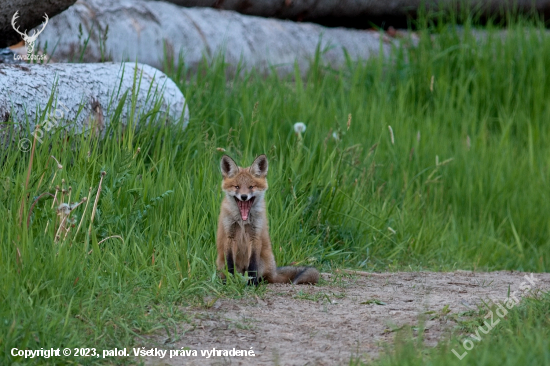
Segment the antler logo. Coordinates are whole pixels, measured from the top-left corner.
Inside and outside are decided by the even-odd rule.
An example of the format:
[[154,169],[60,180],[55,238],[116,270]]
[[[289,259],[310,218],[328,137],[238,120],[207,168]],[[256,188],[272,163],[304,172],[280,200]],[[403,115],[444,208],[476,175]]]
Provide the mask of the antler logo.
[[14,30],[21,35],[26,45],[27,49],[27,58],[31,60],[34,49],[35,42],[38,36],[45,28],[47,24],[49,19],[46,13],[44,16],[45,20],[42,27],[39,31],[33,31],[32,35],[27,35],[27,30],[24,32],[19,31],[19,27],[16,27],[16,21],[18,17],[18,11],[12,16],[12,21],[11,23]]

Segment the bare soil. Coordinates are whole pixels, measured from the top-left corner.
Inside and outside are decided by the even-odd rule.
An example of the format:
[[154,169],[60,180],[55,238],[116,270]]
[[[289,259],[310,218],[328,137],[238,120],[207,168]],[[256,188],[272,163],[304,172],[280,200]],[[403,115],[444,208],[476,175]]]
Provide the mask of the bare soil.
[[[478,310],[477,306],[490,299],[505,300],[509,292],[521,294],[520,287],[522,283],[529,284],[524,277],[526,273],[505,271],[485,273],[458,271],[449,273],[417,272],[383,273],[370,276],[356,276],[323,274],[323,281],[317,286],[270,285],[263,296],[249,296],[243,299],[211,299],[213,305],[209,308],[188,307],[181,310],[191,316],[192,322],[181,324],[175,343],[164,334],[152,337],[148,346],[168,350],[165,358],[151,357],[141,359],[147,365],[336,365],[349,364],[350,358],[368,361],[377,358],[385,345],[393,341],[397,330],[404,326],[417,326],[423,323],[425,343],[433,347],[452,328],[457,325],[451,314],[461,314],[469,310]],[[208,358],[201,356],[200,350],[229,350],[236,349],[248,351],[252,348],[256,357],[230,357],[216,356]],[[535,291],[550,291],[550,273],[535,273]],[[169,350],[181,350],[197,350],[198,357],[169,357]]]

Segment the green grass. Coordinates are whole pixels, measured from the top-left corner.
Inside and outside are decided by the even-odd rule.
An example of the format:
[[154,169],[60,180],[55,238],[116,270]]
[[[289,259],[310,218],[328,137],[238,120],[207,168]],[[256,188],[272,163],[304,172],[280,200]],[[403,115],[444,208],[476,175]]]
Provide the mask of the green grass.
[[[19,152],[16,145],[1,151],[0,178],[0,323],[0,365],[26,361],[9,355],[11,348],[27,349],[77,347],[130,347],[135,339],[161,328],[173,333],[175,323],[187,320],[178,305],[204,301],[203,296],[247,296],[263,289],[248,288],[237,281],[223,287],[215,272],[215,234],[221,198],[219,164],[223,149],[242,165],[249,165],[256,155],[266,153],[270,162],[267,200],[274,251],[278,264],[307,263],[327,271],[340,266],[382,271],[406,269],[450,270],[454,269],[547,271],[550,242],[549,168],[550,164],[550,103],[550,40],[540,26],[529,23],[512,26],[503,43],[491,27],[486,44],[476,41],[466,23],[463,37],[444,27],[421,30],[419,47],[398,49],[389,60],[378,59],[334,70],[324,65],[321,53],[305,78],[261,76],[253,71],[229,78],[222,60],[191,73],[181,64],[169,73],[186,95],[191,114],[190,126],[183,132],[178,126],[149,127],[123,132],[116,117],[106,140],[81,136],[68,138],[60,131],[49,134],[36,148],[28,182],[30,153]],[[71,202],[79,202],[93,188],[86,214],[82,203],[71,215],[83,225],[77,235],[72,227],[66,240],[54,240],[60,223],[50,196],[40,198],[26,221],[35,198],[46,192],[54,193],[62,178],[71,189]],[[505,329],[516,330],[531,340],[546,332],[525,310],[516,319],[532,319],[502,327],[495,339],[476,346],[473,353],[496,359],[512,349],[529,353],[530,345],[517,341],[503,351],[496,345],[509,339]],[[102,171],[106,171],[94,221],[91,226],[91,212]],[[299,120],[307,124],[307,131],[298,139],[291,126]],[[407,353],[415,363],[424,356],[405,347]],[[96,363],[102,359],[72,358],[75,363]],[[64,166],[60,171],[51,154]],[[549,307],[546,297],[538,308]],[[149,120],[163,123],[162,115]],[[134,115],[133,123],[145,119]],[[548,363],[548,353],[539,354]],[[127,362],[117,358],[106,362]]]
[[[503,365],[507,366],[522,365],[550,365],[550,302],[550,293],[544,293],[531,298],[524,299],[518,306],[509,311],[504,318],[499,317],[495,306],[480,308],[478,313],[472,319],[464,320],[458,319],[458,325],[455,330],[453,336],[440,342],[437,347],[428,350],[423,344],[422,331],[404,330],[396,336],[396,343],[394,349],[388,349],[386,354],[373,364],[380,366],[402,365],[406,366],[421,365],[469,365],[484,366]],[[349,364],[356,365],[363,365],[361,361],[354,359]],[[475,333],[480,326],[489,333],[485,334],[479,330]],[[493,317],[485,318],[490,309]],[[474,335],[478,340],[472,338],[468,335]],[[494,326],[489,330],[487,324]],[[470,350],[464,349],[464,343]]]

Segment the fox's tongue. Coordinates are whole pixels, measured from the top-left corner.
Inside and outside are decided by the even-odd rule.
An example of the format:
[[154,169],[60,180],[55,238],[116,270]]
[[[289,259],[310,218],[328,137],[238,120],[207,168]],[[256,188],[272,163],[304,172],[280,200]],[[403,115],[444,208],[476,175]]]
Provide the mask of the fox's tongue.
[[238,206],[240,211],[242,220],[245,221],[249,218],[248,217],[251,207],[252,203],[252,200],[248,200],[250,201],[237,201]]

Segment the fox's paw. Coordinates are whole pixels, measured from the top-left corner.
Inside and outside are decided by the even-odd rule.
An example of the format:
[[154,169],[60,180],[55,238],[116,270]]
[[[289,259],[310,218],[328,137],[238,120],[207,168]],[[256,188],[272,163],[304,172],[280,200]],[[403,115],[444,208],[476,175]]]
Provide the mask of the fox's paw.
[[249,286],[255,285],[253,286],[258,286],[260,282],[261,279],[257,276],[257,272],[255,271],[251,271],[253,272],[247,272],[248,278],[247,286],[248,285]]

